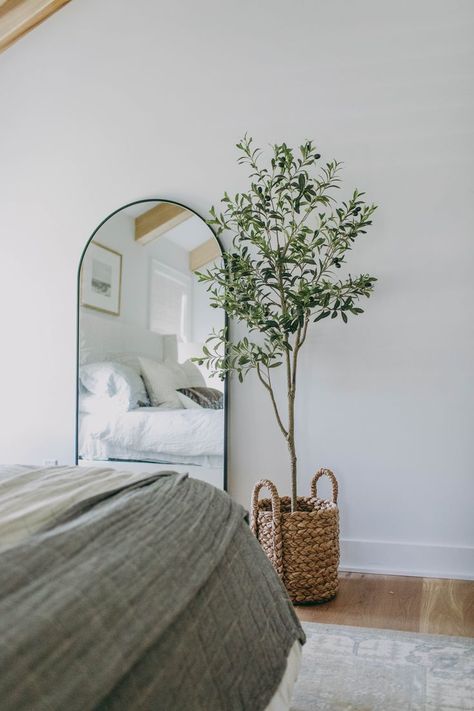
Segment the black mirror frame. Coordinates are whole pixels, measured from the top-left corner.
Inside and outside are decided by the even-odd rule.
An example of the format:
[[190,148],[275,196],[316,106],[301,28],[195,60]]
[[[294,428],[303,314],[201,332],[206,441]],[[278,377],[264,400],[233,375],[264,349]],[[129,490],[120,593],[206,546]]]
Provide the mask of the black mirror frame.
[[[79,442],[79,380],[80,336],[79,330],[80,324],[80,306],[81,272],[82,264],[87,250],[91,242],[102,226],[116,214],[129,207],[139,204],[154,202],[158,202],[169,203],[183,208],[191,212],[207,225],[217,242],[220,248],[221,254],[224,254],[224,249],[221,241],[214,230],[198,212],[189,206],[174,200],[163,198],[144,198],[146,199],[136,200],[123,205],[109,214],[95,229],[88,240],[82,252],[79,263],[77,274],[77,278],[76,297],[77,301],[76,312],[76,366],[75,399],[76,404],[75,411],[75,464],[78,465],[79,459],[78,454]],[[229,414],[228,410],[229,400],[228,376],[224,380],[224,444],[223,467],[223,487],[224,491],[228,491],[228,422]],[[224,323],[228,330],[229,322],[227,311],[224,314]]]

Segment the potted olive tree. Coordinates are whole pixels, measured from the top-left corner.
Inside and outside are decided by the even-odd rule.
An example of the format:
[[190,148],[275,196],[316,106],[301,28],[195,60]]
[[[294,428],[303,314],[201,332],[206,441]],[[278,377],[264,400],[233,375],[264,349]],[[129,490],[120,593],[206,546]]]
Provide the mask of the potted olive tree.
[[[210,223],[219,234],[226,232],[232,236],[231,248],[223,254],[223,259],[198,276],[207,283],[212,306],[225,309],[231,321],[244,323],[248,335],[234,340],[227,329],[211,333],[199,362],[220,376],[235,373],[241,382],[250,371],[254,371],[269,397],[276,421],[288,447],[291,496],[279,498],[271,482],[263,482],[272,491],[272,501],[257,502],[258,488],[254,493],[253,527],[294,599],[325,599],[335,593],[333,583],[331,595],[313,591],[298,593],[301,578],[315,578],[314,556],[319,554],[296,540],[291,530],[304,530],[312,545],[321,547],[315,539],[326,527],[320,513],[333,513],[331,540],[337,537],[337,553],[332,562],[337,581],[338,543],[337,507],[321,509],[314,480],[312,498],[297,497],[297,453],[295,441],[295,410],[299,356],[307,337],[308,329],[323,320],[341,318],[346,324],[349,317],[363,313],[358,301],[372,293],[376,278],[367,274],[338,276],[358,236],[365,234],[376,206],[365,202],[363,193],[355,189],[348,201],[336,202],[334,195],[340,184],[340,162],[331,161],[321,165],[321,157],[311,140],[294,150],[284,143],[273,146],[269,163],[262,162],[262,152],[253,146],[252,139],[246,136],[237,146],[240,153],[239,162],[250,167],[249,190],[232,196],[224,194],[221,212],[212,207]],[[274,381],[283,376],[286,394],[285,403],[278,399]],[[294,567],[295,557],[305,561],[303,576]],[[292,569],[295,581],[293,593],[287,577]]]

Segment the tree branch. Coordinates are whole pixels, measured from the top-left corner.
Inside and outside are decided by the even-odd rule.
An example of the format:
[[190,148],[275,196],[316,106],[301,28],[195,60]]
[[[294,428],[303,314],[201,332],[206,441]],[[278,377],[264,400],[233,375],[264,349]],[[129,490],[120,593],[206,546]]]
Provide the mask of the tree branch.
[[259,364],[257,362],[256,368],[257,374],[260,380],[266,389],[269,393],[278,425],[283,434],[286,439],[288,435],[288,432],[284,426],[280,415],[274,394],[273,388],[271,382],[267,382],[264,378],[261,371]]

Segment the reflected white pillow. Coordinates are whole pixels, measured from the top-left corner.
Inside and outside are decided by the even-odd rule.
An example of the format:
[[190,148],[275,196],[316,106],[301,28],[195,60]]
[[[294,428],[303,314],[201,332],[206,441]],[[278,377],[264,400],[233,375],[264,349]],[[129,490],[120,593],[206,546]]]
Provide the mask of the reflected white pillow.
[[188,386],[188,377],[185,370],[182,365],[175,361],[168,359],[163,364],[173,373],[175,389],[177,389]]
[[182,404],[185,409],[203,409],[201,405],[196,402],[186,395],[182,393],[178,392],[178,396]]
[[119,352],[117,353],[108,353],[106,359],[106,360],[111,361],[127,366],[131,368],[139,375],[140,375],[141,370],[138,356],[135,354],[123,352]]
[[177,388],[188,387],[204,387],[206,382],[198,366],[190,360],[185,361],[184,363],[180,363],[167,359],[164,364],[172,371],[176,378]]
[[204,377],[198,366],[192,360],[188,359],[181,366],[185,373],[188,381],[186,386],[193,387],[206,387],[206,382]]
[[106,395],[95,395],[91,393],[82,392],[79,397],[79,409],[81,413],[86,414],[106,416],[111,416],[125,412],[128,410],[125,400],[119,396],[110,397]]
[[171,409],[182,409],[183,407],[176,391],[181,385],[181,378],[179,372],[174,370],[162,363],[148,358],[139,357],[141,372],[153,407],[158,407],[162,405],[167,405]]
[[79,376],[82,386],[93,395],[104,397],[115,398],[118,404],[119,400],[122,408],[126,411],[149,403],[144,383],[139,374],[129,367],[112,361],[106,361],[82,365],[80,369]]

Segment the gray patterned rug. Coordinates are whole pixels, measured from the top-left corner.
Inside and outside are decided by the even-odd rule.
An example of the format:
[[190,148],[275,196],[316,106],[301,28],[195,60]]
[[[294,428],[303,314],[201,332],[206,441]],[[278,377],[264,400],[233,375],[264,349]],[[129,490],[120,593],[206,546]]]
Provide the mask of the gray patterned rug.
[[328,710],[371,711],[474,711],[474,639],[412,633],[357,627],[303,623],[308,638],[303,650],[302,666],[293,697],[292,711],[324,711]]

